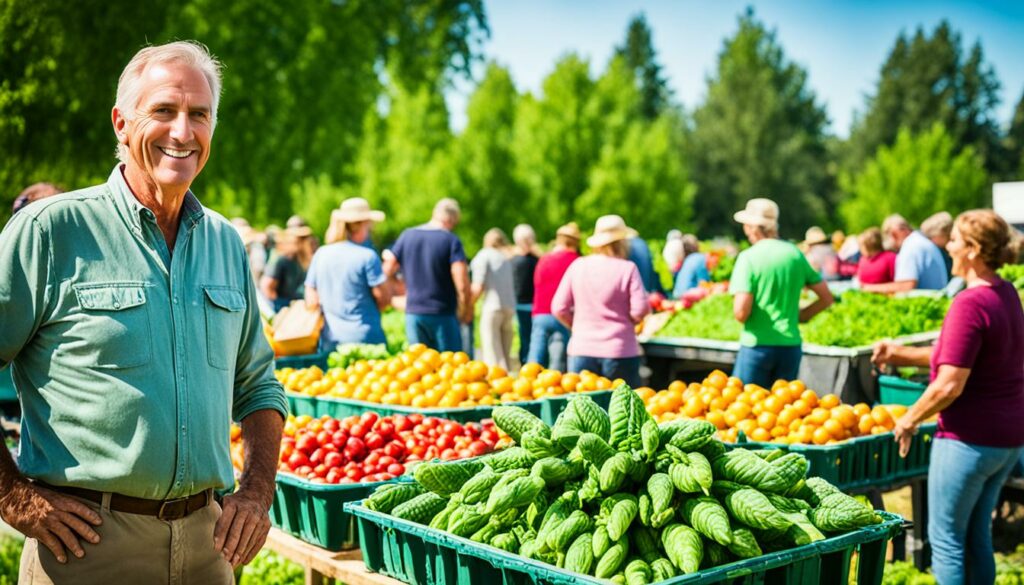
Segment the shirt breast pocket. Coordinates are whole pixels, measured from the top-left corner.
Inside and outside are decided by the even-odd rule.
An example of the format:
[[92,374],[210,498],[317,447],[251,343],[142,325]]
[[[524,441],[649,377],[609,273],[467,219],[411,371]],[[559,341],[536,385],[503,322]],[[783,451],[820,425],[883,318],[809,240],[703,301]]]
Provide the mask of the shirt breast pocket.
[[101,368],[125,369],[140,366],[152,360],[152,336],[145,284],[135,283],[91,283],[72,286],[82,313],[72,331],[82,343],[68,344],[69,348],[79,347],[90,365]]
[[229,370],[234,367],[241,341],[240,337],[245,316],[246,302],[244,297],[238,289],[232,287],[212,286],[204,286],[205,305],[208,361],[210,366],[222,370]]

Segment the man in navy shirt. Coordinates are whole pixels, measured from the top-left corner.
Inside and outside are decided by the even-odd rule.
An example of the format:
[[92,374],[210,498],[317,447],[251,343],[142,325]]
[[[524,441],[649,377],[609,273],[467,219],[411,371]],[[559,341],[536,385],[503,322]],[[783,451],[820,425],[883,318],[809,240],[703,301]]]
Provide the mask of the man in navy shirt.
[[454,199],[444,198],[435,205],[431,220],[426,224],[405,230],[391,248],[385,251],[383,268],[386,275],[392,278],[401,268],[407,289],[406,312],[406,331],[409,344],[422,343],[439,351],[461,351],[462,347],[459,322],[470,323],[473,317],[473,307],[470,301],[470,282],[467,259],[460,239],[453,232],[461,216],[458,204]]

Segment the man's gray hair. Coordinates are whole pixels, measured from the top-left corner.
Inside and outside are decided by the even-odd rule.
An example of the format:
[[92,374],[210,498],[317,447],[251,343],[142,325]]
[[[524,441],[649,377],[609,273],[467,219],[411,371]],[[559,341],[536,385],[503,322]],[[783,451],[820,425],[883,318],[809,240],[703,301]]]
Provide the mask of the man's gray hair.
[[914,229],[912,226],[901,214],[895,213],[897,214],[892,214],[885,218],[882,225],[882,230],[883,234],[888,234],[890,231],[898,229],[910,231]]
[[922,234],[931,239],[939,236],[950,237],[953,226],[953,217],[949,212],[941,211],[931,216],[922,222],[921,227]]
[[681,240],[684,252],[687,255],[698,252],[700,243],[697,237],[692,234],[686,234],[681,237]]
[[528,224],[517,224],[513,231],[513,240],[515,244],[525,249],[528,249],[536,243],[536,237],[534,229]]
[[433,220],[446,222],[454,222],[459,219],[461,212],[458,202],[454,199],[450,198],[443,198],[435,204],[432,215]]
[[[142,76],[150,65],[166,63],[179,63],[194,67],[200,70],[206,78],[210,86],[212,97],[210,117],[211,129],[215,128],[222,84],[221,79],[221,63],[212,56],[204,45],[194,41],[177,41],[162,45],[146,47],[137,52],[124,69],[118,81],[115,106],[123,117],[130,120],[135,118],[142,90]],[[124,145],[119,143],[117,155],[122,162],[127,162],[129,149]]]

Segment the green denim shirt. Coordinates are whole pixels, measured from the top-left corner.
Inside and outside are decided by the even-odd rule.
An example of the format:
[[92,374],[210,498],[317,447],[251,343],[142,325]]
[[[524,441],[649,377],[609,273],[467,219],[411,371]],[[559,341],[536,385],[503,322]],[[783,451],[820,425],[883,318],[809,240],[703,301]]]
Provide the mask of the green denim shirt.
[[172,256],[151,212],[134,198],[118,165],[105,184],[40,200],[16,214],[0,234],[0,368],[10,364],[23,411],[19,469],[27,476],[56,485],[69,485],[151,499],[173,498],[234,485],[229,450],[229,425],[262,408],[288,413],[283,389],[274,376],[273,354],[263,334],[247,257],[238,234],[223,217],[205,208],[188,192]]

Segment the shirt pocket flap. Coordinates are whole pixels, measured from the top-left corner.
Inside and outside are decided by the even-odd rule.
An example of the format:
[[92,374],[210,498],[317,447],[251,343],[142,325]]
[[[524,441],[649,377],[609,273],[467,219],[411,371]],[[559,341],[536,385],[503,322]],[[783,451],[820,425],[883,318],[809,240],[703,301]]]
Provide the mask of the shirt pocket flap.
[[125,284],[111,283],[104,284],[75,285],[74,288],[79,304],[83,309],[103,311],[118,311],[146,304],[145,286],[137,284]]
[[245,300],[241,292],[236,289],[230,288],[222,288],[204,287],[205,294],[211,303],[216,306],[227,311],[234,312],[240,312],[244,310],[246,306]]

